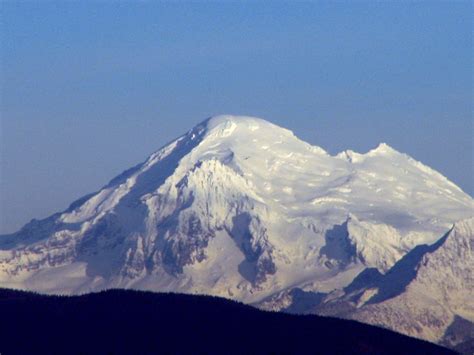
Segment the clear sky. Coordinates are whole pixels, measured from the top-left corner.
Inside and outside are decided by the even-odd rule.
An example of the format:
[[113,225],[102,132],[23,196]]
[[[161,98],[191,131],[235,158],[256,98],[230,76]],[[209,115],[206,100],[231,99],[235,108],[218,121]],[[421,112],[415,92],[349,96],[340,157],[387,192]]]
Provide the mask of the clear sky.
[[42,218],[65,208],[76,198],[98,189],[121,171],[145,159],[147,155],[209,116],[221,113],[246,114],[265,118],[294,131],[297,136],[332,153],[347,149],[365,152],[383,141],[438,170],[473,196],[473,179],[473,10],[471,2],[288,2],[215,2],[193,3],[121,2],[2,2],[1,6],[1,96],[0,233],[12,232],[32,218]]

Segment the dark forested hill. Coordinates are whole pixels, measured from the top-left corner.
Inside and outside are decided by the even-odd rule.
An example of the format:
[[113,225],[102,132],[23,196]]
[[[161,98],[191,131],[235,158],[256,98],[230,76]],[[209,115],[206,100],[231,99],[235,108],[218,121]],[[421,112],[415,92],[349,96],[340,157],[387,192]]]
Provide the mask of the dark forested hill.
[[232,301],[212,297],[116,290],[71,297],[47,296],[19,291],[0,289],[0,351],[1,355],[16,354],[206,354],[212,353],[221,354],[237,353],[242,354],[358,354],[450,354],[449,350],[386,330],[351,321],[313,316],[303,316],[266,312]]

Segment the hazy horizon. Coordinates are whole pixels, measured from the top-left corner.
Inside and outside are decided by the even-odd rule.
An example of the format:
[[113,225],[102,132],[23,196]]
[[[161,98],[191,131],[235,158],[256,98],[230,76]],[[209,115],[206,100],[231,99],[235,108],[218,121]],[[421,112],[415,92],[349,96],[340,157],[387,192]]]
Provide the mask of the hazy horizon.
[[0,233],[14,232],[33,218],[40,219],[65,209],[74,200],[101,187],[122,171],[142,161],[151,153],[211,115],[226,113],[261,117],[291,130],[300,138],[333,154],[346,149],[365,152],[384,142],[440,172],[469,194],[473,196],[472,45],[472,3],[461,3],[263,3],[135,3],[6,3],[2,5],[0,168]]

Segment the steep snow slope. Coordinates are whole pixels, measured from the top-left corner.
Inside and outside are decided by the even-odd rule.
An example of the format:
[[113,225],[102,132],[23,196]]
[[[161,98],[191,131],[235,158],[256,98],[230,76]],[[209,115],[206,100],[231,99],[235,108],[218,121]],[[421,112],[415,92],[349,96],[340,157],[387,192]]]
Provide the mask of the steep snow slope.
[[248,302],[256,302],[281,291],[300,285],[315,292],[328,292],[347,286],[365,267],[377,268],[382,274],[416,245],[432,243],[456,221],[473,215],[473,200],[440,174],[384,144],[365,154],[347,151],[332,157],[322,149],[301,141],[289,131],[257,118],[236,116],[218,116],[207,120],[153,154],[144,162],[124,172],[99,191],[74,202],[67,210],[40,221],[33,220],[18,232],[0,238],[0,285],[49,292],[78,293],[112,287],[213,294]]

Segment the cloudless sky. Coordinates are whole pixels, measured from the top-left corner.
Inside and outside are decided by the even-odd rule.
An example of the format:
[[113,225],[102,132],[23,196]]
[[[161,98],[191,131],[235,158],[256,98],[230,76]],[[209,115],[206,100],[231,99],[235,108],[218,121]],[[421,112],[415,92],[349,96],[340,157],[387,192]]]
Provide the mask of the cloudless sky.
[[209,116],[221,113],[244,114],[262,117],[294,131],[297,136],[332,153],[347,149],[364,152],[384,142],[441,172],[472,196],[473,188],[473,10],[471,1],[433,2],[201,2],[30,2],[4,1],[0,3],[1,19],[0,233],[13,232],[32,218],[42,218],[64,209],[76,198],[98,189],[123,170],[145,159],[147,155]]

